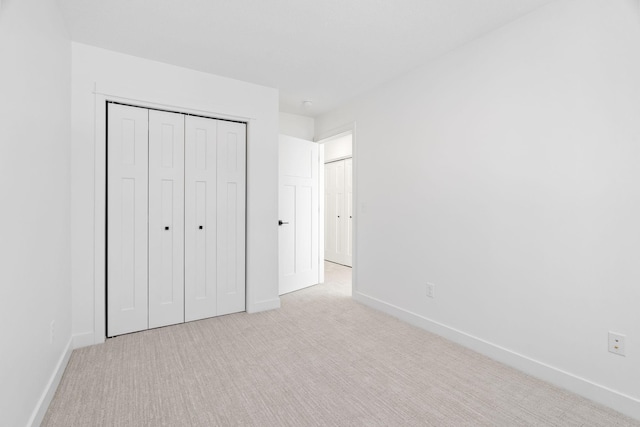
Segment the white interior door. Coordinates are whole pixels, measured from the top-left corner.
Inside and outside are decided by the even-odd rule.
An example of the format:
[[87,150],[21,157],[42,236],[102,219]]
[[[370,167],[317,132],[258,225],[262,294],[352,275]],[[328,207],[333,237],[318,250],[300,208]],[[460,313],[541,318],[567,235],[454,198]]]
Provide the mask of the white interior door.
[[326,163],[325,168],[325,260],[349,266],[352,266],[352,220],[353,216],[352,201],[352,158]]
[[108,217],[107,232],[107,296],[108,316],[107,335],[111,336],[148,329],[148,294],[147,248],[148,240],[147,220],[148,186],[148,109],[112,104],[108,104],[107,173],[107,213]]
[[184,145],[184,115],[176,113],[149,110],[149,245],[148,249],[149,277],[149,329],[184,322]]
[[281,223],[279,227],[279,293],[283,294],[319,283],[319,254],[318,250],[319,228],[319,171],[319,152],[317,143],[287,136],[279,135],[279,214]]
[[345,229],[345,245],[344,264],[348,266],[352,266],[352,252],[353,244],[352,240],[353,232],[353,182],[352,184],[353,175],[352,158],[344,159],[345,165],[345,199],[344,203],[345,207],[345,217],[344,221]]
[[245,228],[246,180],[246,124],[226,121],[218,121],[217,126],[217,303],[217,315],[221,315],[238,312],[245,310]]
[[325,232],[324,236],[325,244],[325,252],[324,256],[327,261],[338,262],[337,259],[336,249],[337,243],[337,216],[338,216],[335,196],[336,188],[335,182],[336,180],[336,168],[337,162],[334,162],[325,164],[325,216],[324,220],[325,224]]
[[185,321],[191,321],[216,316],[217,312],[217,245],[216,240],[217,190],[216,186],[217,174],[217,120],[188,116],[185,120],[185,268]]

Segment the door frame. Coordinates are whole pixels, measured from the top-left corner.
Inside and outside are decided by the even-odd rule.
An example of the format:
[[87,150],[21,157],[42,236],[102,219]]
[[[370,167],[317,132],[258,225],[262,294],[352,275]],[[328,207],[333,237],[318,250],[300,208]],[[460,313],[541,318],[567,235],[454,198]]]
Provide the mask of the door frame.
[[[352,137],[352,185],[353,193],[352,200],[354,216],[353,220],[352,239],[352,297],[357,292],[358,288],[358,238],[357,240],[359,216],[361,212],[358,201],[358,182],[357,141],[356,122],[354,121],[317,134],[314,140],[322,145],[322,141],[346,133],[351,133]],[[320,206],[321,210],[320,215],[322,227],[322,238],[318,240],[322,240],[322,257],[324,262],[324,179],[323,176],[323,187]],[[324,267],[321,274],[324,282]],[[324,163],[322,168],[324,171]]]
[[[107,303],[106,294],[107,290],[106,271],[107,254],[106,249],[107,217],[106,213],[107,183],[107,102],[118,103],[137,107],[167,111],[221,120],[226,120],[245,123],[247,130],[247,153],[249,149],[249,129],[255,118],[226,114],[218,112],[199,110],[183,106],[162,104],[149,101],[94,91],[95,101],[94,150],[94,319],[93,344],[105,343],[107,335]],[[251,289],[248,281],[245,281],[245,311],[248,307]],[[245,258],[247,251],[247,222],[245,217]],[[245,260],[245,278],[247,265]],[[247,195],[245,193],[245,204]]]

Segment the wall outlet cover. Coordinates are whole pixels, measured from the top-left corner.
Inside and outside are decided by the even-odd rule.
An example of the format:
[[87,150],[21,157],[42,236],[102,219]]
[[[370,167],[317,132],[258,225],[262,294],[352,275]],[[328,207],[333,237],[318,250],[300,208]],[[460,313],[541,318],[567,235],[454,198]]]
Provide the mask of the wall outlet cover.
[[615,354],[623,356],[627,355],[626,354],[626,337],[625,335],[613,332],[609,332],[608,337],[608,351]]

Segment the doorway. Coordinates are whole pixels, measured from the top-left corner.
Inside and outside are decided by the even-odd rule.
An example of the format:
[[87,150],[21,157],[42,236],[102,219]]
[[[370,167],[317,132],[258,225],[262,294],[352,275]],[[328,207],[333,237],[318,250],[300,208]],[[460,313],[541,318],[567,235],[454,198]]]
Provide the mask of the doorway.
[[[356,260],[356,183],[353,178],[357,170],[354,160],[355,136],[355,126],[352,124],[320,135],[316,142],[280,134],[279,139],[279,205],[279,291],[281,295],[325,282],[325,260],[350,270]],[[342,257],[338,259],[325,252],[325,243],[331,244],[333,252],[341,253]],[[333,187],[329,195],[325,190],[329,182],[341,184]],[[355,273],[350,288],[355,289]],[[325,215],[328,207],[330,213]]]
[[352,133],[349,132],[321,141],[324,147],[325,174],[324,187],[324,256],[324,260],[352,267],[353,243],[353,172],[352,149]]
[[106,107],[106,220],[106,337],[237,312],[245,311],[245,259],[246,123],[222,120],[176,112],[109,102]]

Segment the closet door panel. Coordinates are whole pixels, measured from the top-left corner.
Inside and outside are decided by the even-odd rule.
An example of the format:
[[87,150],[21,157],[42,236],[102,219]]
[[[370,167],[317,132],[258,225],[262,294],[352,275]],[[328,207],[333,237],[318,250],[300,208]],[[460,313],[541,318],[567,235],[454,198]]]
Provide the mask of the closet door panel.
[[218,294],[217,309],[219,315],[245,311],[245,233],[246,131],[246,124],[222,121],[218,121],[217,144],[218,151],[217,168],[217,227],[218,231],[217,242],[218,256],[217,260]]
[[217,316],[217,228],[216,218],[217,210],[217,132],[218,120],[187,116],[185,120],[185,263],[185,320],[190,321]]
[[336,162],[325,164],[325,259],[334,262],[338,262],[336,246],[337,244],[337,219],[336,190]]
[[352,159],[349,158],[325,164],[325,259],[334,262],[348,266],[352,266],[352,234],[353,214],[352,197],[353,193],[352,186]]
[[108,104],[107,174],[107,329],[107,337],[147,329],[148,325],[147,273],[147,252],[148,234],[147,230],[148,142],[148,110],[139,108],[113,104]]
[[353,175],[352,158],[345,159],[345,199],[344,203],[345,207],[345,222],[344,220],[345,228],[345,249],[344,264],[352,267],[352,250],[353,244],[352,240],[353,232],[353,188],[352,179]]
[[345,231],[345,164],[344,159],[340,161],[336,162],[336,182],[335,180],[336,189],[334,194],[336,207],[336,251],[339,263],[344,263],[344,258],[346,250]]
[[149,114],[149,295],[149,327],[152,328],[184,322],[184,115],[151,110]]

